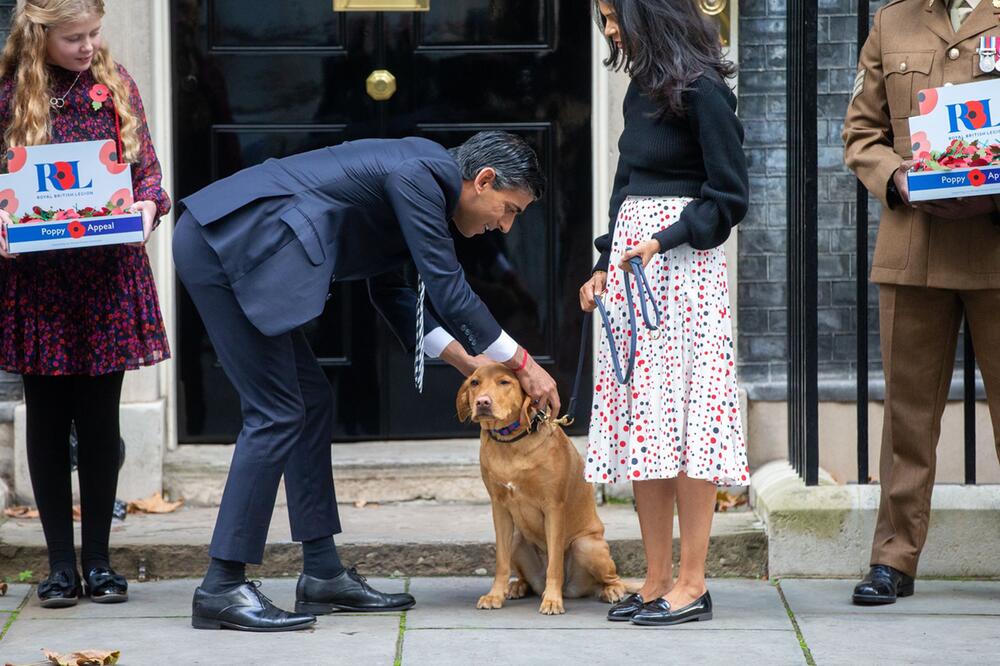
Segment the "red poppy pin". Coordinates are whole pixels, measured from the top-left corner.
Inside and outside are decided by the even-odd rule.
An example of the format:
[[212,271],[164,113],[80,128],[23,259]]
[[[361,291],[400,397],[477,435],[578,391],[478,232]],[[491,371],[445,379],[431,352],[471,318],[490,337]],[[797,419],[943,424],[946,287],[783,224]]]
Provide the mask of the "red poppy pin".
[[89,89],[89,96],[92,101],[91,106],[95,111],[99,110],[103,107],[103,103],[106,102],[110,95],[108,88],[102,84],[96,84]]
[[978,187],[984,184],[986,180],[986,177],[983,172],[978,169],[973,169],[968,173],[968,177],[970,184],[974,187]]

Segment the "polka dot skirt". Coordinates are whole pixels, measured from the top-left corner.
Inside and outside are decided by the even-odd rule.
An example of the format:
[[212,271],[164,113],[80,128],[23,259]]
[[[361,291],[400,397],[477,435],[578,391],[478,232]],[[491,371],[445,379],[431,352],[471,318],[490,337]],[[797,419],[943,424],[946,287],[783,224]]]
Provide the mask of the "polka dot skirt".
[[[639,333],[634,373],[628,386],[621,385],[615,377],[606,336],[601,326],[585,477],[587,481],[609,483],[624,481],[673,478],[682,473],[720,485],[749,485],[749,472],[739,409],[725,253],[721,247],[703,252],[684,245],[653,257],[645,271],[660,311],[662,335],[657,339],[650,338],[643,324],[637,297],[633,302]],[[663,197],[628,197],[620,209],[611,249],[607,291],[604,301],[614,330],[620,366],[626,368],[630,334],[623,280],[630,279],[636,295],[635,278],[616,267],[624,251],[676,222],[690,199]]]

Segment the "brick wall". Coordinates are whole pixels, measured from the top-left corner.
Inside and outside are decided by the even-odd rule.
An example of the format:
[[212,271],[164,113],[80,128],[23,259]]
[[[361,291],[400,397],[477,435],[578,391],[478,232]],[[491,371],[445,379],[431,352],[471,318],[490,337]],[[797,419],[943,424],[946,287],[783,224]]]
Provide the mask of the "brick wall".
[[[739,377],[752,399],[784,399],[786,392],[787,327],[786,246],[786,0],[740,0],[740,113],[746,129],[746,146],[751,172],[751,210],[739,233]],[[817,93],[818,97],[819,207],[818,303],[820,396],[824,399],[852,399],[856,367],[855,228],[854,219],[855,179],[844,165],[840,132],[857,68],[855,0],[819,0]],[[870,356],[874,380],[880,368],[877,327],[877,291],[869,286]],[[869,219],[871,248],[874,241],[879,209],[873,200]]]

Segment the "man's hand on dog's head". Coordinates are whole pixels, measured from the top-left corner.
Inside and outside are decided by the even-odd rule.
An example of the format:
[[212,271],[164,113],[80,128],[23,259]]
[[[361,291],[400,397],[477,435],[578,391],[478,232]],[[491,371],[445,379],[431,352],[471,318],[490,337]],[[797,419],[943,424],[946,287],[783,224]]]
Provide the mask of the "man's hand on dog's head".
[[557,416],[561,407],[556,381],[528,354],[523,368],[518,369],[525,357],[525,350],[520,346],[514,356],[503,365],[515,371],[525,393],[529,395],[539,411],[546,411]]

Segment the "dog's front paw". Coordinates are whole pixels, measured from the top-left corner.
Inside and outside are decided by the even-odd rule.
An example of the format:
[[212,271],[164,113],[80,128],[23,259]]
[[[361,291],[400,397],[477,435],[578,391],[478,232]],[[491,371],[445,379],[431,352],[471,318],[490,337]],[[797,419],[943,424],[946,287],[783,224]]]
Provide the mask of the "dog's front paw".
[[525,581],[520,579],[516,579],[509,584],[507,595],[507,599],[521,599],[527,595],[529,588],[528,583]]
[[491,593],[481,596],[477,603],[477,609],[498,609],[502,608],[504,600],[504,596],[499,594],[495,594],[491,592]]
[[562,596],[553,595],[545,595],[540,606],[539,611],[541,614],[552,615],[564,614],[565,612]]
[[601,600],[608,603],[616,603],[624,598],[627,592],[626,586],[620,581],[607,585],[602,590],[600,596]]

